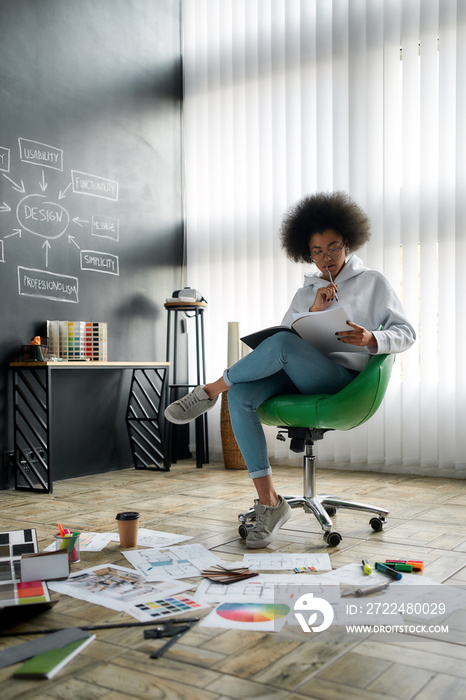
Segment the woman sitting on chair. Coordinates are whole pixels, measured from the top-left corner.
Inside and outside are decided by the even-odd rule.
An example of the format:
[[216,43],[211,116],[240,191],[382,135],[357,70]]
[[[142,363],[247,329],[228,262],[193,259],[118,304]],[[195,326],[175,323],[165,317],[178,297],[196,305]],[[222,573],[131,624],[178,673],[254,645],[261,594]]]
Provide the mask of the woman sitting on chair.
[[281,324],[291,326],[294,313],[323,311],[337,304],[350,306],[353,322],[348,322],[348,329],[337,334],[342,351],[324,355],[296,334],[284,331],[267,338],[254,350],[225,371],[215,382],[197,387],[187,395],[169,405],[164,412],[167,420],[179,424],[188,423],[213,407],[222,392],[227,391],[231,424],[238,445],[258,494],[255,525],[246,538],[246,546],[259,549],[270,544],[279,528],[290,518],[291,510],[287,502],[277,494],[273,484],[264,431],[255,410],[265,401],[274,396],[293,393],[312,394],[318,393],[333,394],[344,388],[364,367],[372,354],[401,353],[415,342],[415,331],[406,318],[399,299],[387,279],[380,273],[366,267],[354,252],[370,239],[370,223],[365,212],[343,192],[312,194],[294,205],[284,217],[280,231],[282,245],[288,257],[297,262],[313,262],[318,271],[305,275],[304,286],[297,291]]

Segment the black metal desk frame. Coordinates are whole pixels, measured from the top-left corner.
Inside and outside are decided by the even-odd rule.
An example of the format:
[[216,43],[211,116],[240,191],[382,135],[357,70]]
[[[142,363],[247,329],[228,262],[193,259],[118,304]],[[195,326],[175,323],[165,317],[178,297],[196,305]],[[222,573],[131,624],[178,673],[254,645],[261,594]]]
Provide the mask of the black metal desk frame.
[[[191,389],[206,382],[205,354],[204,343],[204,323],[203,314],[208,305],[204,302],[166,302],[165,307],[167,311],[167,334],[166,357],[171,366],[172,374],[168,387],[169,404],[175,399],[179,389]],[[176,360],[178,347],[178,316],[181,312],[185,318],[188,313],[195,320],[196,368],[196,384],[179,383],[177,379],[177,364]],[[195,420],[196,467],[202,469],[202,465],[209,462],[208,423],[206,413]],[[168,438],[169,450],[172,451],[172,438],[173,424],[168,424]],[[172,454],[169,461],[174,461]],[[173,338],[173,353],[171,342]]]
[[85,370],[120,370],[131,371],[131,380],[126,412],[126,421],[134,468],[168,472],[170,468],[170,457],[159,421],[159,411],[163,405],[169,364],[165,362],[48,362],[10,363],[13,374],[14,426],[14,468],[16,489],[47,493],[53,493],[53,462],[52,375],[57,372]]

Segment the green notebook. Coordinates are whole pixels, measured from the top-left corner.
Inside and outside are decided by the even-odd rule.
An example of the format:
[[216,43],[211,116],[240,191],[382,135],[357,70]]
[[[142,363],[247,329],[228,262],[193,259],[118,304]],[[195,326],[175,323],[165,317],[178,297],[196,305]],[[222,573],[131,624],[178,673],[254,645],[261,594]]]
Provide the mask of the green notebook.
[[47,678],[51,678],[70,661],[95,638],[95,635],[88,635],[88,636],[70,643],[60,648],[50,650],[39,654],[30,659],[21,666],[12,676],[16,677],[36,679]]

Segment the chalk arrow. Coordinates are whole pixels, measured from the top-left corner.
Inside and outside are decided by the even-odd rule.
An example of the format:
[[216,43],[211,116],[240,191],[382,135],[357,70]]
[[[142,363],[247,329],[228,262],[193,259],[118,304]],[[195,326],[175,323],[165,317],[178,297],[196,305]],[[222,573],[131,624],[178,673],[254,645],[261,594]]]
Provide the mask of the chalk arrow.
[[11,211],[11,209],[4,201],[2,205],[0,205],[0,212],[7,212]]
[[64,198],[66,195],[67,190],[68,190],[72,183],[70,182],[66,188],[65,189],[60,191],[58,197],[59,200]]
[[11,237],[17,235],[20,237],[21,237],[22,230],[20,229],[13,229],[13,231],[12,233],[5,236],[5,238]]
[[80,251],[80,247],[76,242],[73,236],[69,235],[68,234],[68,239],[70,243],[74,243],[74,244]]
[[19,185],[10,178],[4,173],[3,172],[4,177],[12,183],[13,189],[21,193],[25,193],[25,189],[23,181],[21,179],[21,185]]
[[44,248],[45,246],[46,250],[46,267],[48,267],[48,252],[51,246],[48,240],[46,240],[43,245],[42,247]]
[[78,218],[80,217],[75,217],[74,219],[73,217],[73,222],[80,226],[81,227],[83,227],[83,224],[87,224],[90,222],[87,220],[82,220]]
[[39,183],[40,187],[43,193],[46,189],[47,189],[48,185],[45,181],[45,175],[43,170],[42,173],[42,182]]

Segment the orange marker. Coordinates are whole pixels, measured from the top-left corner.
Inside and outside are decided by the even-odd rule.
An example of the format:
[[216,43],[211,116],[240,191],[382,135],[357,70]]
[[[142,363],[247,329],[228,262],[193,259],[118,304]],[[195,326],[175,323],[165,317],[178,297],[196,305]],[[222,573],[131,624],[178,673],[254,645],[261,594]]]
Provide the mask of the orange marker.
[[65,532],[61,524],[59,523],[58,522],[58,527],[60,535],[63,537],[65,534]]

